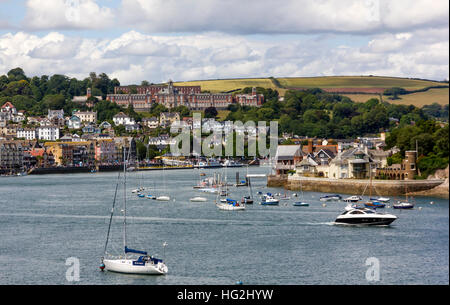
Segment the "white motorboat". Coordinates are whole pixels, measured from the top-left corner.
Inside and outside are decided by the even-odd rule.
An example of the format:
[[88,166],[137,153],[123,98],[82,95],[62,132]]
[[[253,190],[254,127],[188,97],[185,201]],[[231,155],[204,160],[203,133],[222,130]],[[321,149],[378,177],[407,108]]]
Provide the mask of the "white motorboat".
[[[123,234],[124,256],[113,256],[108,253],[107,249],[111,228],[117,195],[118,187],[120,183],[120,172],[119,174],[114,196],[113,205],[111,211],[107,236],[104,248],[104,255],[101,259],[100,269],[114,272],[130,274],[157,275],[163,275],[168,272],[168,268],[162,260],[151,256],[145,251],[131,249],[127,247],[127,232],[126,228],[127,224],[126,183],[126,166],[125,149],[124,151],[123,189],[124,198],[123,199]],[[165,242],[164,247],[167,245]]]
[[329,195],[321,196],[319,200],[322,201],[326,201],[324,202],[331,201],[337,201],[342,199],[343,198],[339,195],[335,194],[333,195]]
[[371,209],[367,208],[346,208],[344,212],[336,218],[335,222],[336,224],[357,225],[382,225],[386,226],[390,224],[397,219],[397,216],[390,214],[386,214],[378,213]]
[[237,161],[227,159],[227,160],[224,161],[222,165],[224,167],[242,167],[243,165],[242,163],[236,162]]
[[380,202],[386,203],[390,201],[390,198],[384,197],[381,197],[377,198],[370,198],[370,200]]
[[393,206],[394,209],[412,209],[414,208],[414,204],[413,204],[409,202],[396,202],[398,203],[394,203]]
[[262,200],[260,204],[263,205],[277,205],[279,204],[279,200],[274,198],[271,193],[268,193],[263,195]]
[[348,197],[342,200],[345,202],[357,202],[363,199],[359,196],[354,195],[349,197]]
[[189,199],[191,200],[189,201],[194,202],[206,202],[207,200],[207,198],[203,197],[194,197]]
[[170,197],[168,196],[162,195],[164,196],[160,196],[156,197],[156,200],[159,201],[170,201]]

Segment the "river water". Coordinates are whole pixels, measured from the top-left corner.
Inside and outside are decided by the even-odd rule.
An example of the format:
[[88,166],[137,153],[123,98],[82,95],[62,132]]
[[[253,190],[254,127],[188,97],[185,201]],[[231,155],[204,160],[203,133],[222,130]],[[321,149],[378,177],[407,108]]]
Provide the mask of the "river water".
[[[345,203],[339,202],[324,204],[318,200],[322,193],[305,192],[302,200],[310,203],[310,207],[293,207],[292,200],[283,202],[278,206],[248,205],[245,211],[230,212],[217,210],[213,202],[215,195],[204,194],[192,188],[199,180],[199,170],[167,170],[161,171],[127,173],[127,225],[128,247],[145,250],[155,256],[165,259],[170,271],[166,276],[127,275],[98,271],[103,252],[117,177],[117,173],[74,174],[18,177],[1,177],[0,185],[0,284],[233,284],[237,281],[250,284],[449,284],[449,218],[448,201],[435,198],[415,198],[416,209],[407,211],[385,209],[399,217],[390,227],[354,227],[333,225],[333,221],[343,210]],[[122,250],[122,217],[114,217],[108,252],[120,254]],[[156,195],[168,194],[172,197],[170,202],[160,202],[136,196],[130,192],[141,184]],[[265,178],[254,178],[252,182],[254,195],[257,191],[283,193],[282,189],[265,188]],[[374,265],[365,265],[375,259],[379,264],[379,281],[369,282],[366,274]],[[227,170],[229,182],[234,182],[236,170],[242,178],[246,172],[245,168]],[[231,197],[238,199],[247,194],[247,187],[233,188]],[[208,197],[210,201],[203,203],[189,202],[189,198],[199,195]],[[116,211],[120,214],[123,201],[122,187],[120,186]],[[79,279],[73,276],[73,260],[79,261]],[[250,173],[267,173],[266,168],[250,168]],[[206,169],[201,171],[210,176],[219,169]]]

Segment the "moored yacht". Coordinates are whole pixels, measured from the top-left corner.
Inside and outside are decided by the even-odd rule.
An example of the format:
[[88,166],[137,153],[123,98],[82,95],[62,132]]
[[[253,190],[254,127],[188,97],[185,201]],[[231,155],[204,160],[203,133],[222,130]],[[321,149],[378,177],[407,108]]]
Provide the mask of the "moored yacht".
[[343,200],[345,202],[357,202],[363,199],[359,196],[354,195],[349,197],[348,197]]
[[336,218],[335,222],[336,224],[359,225],[382,225],[386,226],[390,224],[397,219],[397,216],[390,214],[386,214],[378,213],[371,209],[365,208],[353,208],[351,209],[347,209],[340,215]]
[[407,202],[396,202],[398,203],[394,203],[393,206],[394,209],[412,209],[414,208],[414,204]]
[[343,198],[339,195],[335,194],[333,195],[329,195],[321,196],[319,200],[322,201],[335,201],[340,200]]

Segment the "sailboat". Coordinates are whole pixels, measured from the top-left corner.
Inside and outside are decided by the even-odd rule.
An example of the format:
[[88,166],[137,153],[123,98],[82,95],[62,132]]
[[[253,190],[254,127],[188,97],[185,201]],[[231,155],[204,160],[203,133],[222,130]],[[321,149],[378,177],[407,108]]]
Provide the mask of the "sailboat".
[[300,182],[301,199],[301,201],[295,201],[293,204],[293,206],[309,206],[309,203],[305,202],[304,199],[304,195],[302,190],[302,186]]
[[[170,197],[167,195],[161,195],[155,198],[157,199],[155,200],[160,201],[170,201]],[[164,172],[164,163],[163,165],[163,173],[164,187],[164,191],[166,191],[166,180]]]
[[369,170],[369,174],[370,178],[369,185],[369,201],[368,201],[364,203],[365,207],[372,208],[383,208],[386,206],[385,203],[375,200],[372,199],[372,172],[370,168]]
[[[221,210],[235,211],[236,210],[245,210],[245,205],[244,203],[240,203],[236,200],[228,198],[219,200],[220,194],[221,192],[218,193],[215,202],[216,206]],[[226,177],[225,179],[225,184],[226,182]]]
[[[127,214],[126,213],[126,170],[125,149],[124,151],[124,160],[123,183],[124,187],[123,214],[123,242],[124,256],[115,257],[108,254],[107,252],[107,248],[114,211],[119,183],[120,173],[119,174],[114,196],[113,205],[111,212],[108,230],[104,250],[104,255],[108,258],[102,257],[101,260],[100,269],[115,272],[131,274],[156,275],[163,275],[168,272],[168,268],[162,260],[149,255],[146,251],[132,249],[127,246],[127,233],[126,229],[127,225],[126,218]],[[164,247],[167,245],[165,242]]]
[[247,175],[246,177],[249,191],[249,195],[242,198],[241,202],[247,204],[253,204],[253,197],[251,184],[250,177],[248,175],[248,163],[247,165]]
[[414,204],[409,202],[408,197],[407,186],[405,183],[405,200],[403,201],[398,201],[398,202],[393,204],[393,208],[396,209],[412,209],[414,208]]

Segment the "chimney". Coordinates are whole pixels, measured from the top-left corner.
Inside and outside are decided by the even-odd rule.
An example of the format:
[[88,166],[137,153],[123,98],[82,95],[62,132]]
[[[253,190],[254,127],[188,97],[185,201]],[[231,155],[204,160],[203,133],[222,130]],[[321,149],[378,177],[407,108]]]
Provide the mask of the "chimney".
[[310,139],[308,141],[308,153],[312,153],[313,151],[313,141],[314,140]]

